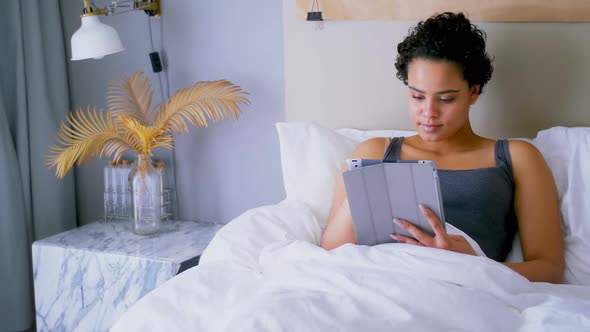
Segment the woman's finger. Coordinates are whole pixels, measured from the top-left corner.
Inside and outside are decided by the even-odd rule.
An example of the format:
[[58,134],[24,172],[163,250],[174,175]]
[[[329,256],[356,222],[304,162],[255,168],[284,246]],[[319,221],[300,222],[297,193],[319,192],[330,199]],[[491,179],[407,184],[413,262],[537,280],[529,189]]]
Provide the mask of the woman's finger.
[[399,226],[405,229],[419,242],[427,246],[432,246],[434,239],[428,234],[423,231],[413,224],[407,221],[402,219],[394,218],[393,221],[395,223]]
[[433,230],[436,236],[445,236],[448,234],[447,233],[440,220],[439,219],[429,208],[422,204],[419,204],[419,207],[422,212],[427,219]]
[[416,240],[406,236],[399,234],[390,234],[390,237],[395,240],[401,243],[412,244],[421,246],[425,246],[424,245]]

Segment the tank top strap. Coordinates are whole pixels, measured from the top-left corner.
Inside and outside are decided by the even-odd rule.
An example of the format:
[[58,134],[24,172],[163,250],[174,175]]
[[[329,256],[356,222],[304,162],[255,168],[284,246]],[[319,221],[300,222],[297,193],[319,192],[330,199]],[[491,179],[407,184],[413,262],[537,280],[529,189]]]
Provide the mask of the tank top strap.
[[400,159],[402,143],[403,143],[403,137],[392,137],[388,147],[387,148],[385,152],[383,160],[392,161],[398,160]]
[[510,155],[508,140],[506,139],[496,140],[495,151],[495,158],[497,167],[504,167],[508,176],[513,183],[514,181],[513,176],[512,163]]

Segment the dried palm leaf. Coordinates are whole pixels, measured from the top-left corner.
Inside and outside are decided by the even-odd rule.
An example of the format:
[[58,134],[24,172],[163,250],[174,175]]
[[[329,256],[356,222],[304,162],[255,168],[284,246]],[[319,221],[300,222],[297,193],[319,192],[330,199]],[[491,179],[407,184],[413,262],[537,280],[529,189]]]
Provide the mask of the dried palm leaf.
[[187,122],[196,127],[207,127],[208,123],[207,119],[214,121],[219,121],[228,117],[238,119],[240,110],[239,104],[249,104],[249,100],[244,95],[248,94],[239,87],[225,80],[217,80],[219,81],[199,82],[188,88],[181,90],[176,93],[164,104],[160,108],[153,126],[164,132],[168,132],[180,134],[188,132],[188,126]]
[[61,122],[56,139],[61,146],[55,146],[50,147],[50,154],[48,160],[49,167],[56,167],[56,176],[61,180],[76,162],[80,165],[89,157],[100,156],[114,156],[116,160],[125,152],[131,150],[132,148],[125,139],[120,135],[116,125],[113,120],[113,115],[107,112],[106,116],[103,112],[88,108],[85,112],[81,109],[69,114],[66,120],[67,123]]
[[120,116],[120,120],[122,124],[127,130],[125,134],[127,142],[130,142],[138,154],[150,154],[152,150],[158,147],[163,147],[172,148],[172,143],[173,137],[170,135],[152,126],[145,126],[135,119],[130,117]]
[[109,112],[117,116],[121,116],[132,117],[144,125],[148,125],[153,123],[153,116],[150,111],[153,95],[152,87],[150,81],[146,78],[142,78],[143,72],[137,72],[128,79],[121,81],[111,82],[107,91],[106,99]]

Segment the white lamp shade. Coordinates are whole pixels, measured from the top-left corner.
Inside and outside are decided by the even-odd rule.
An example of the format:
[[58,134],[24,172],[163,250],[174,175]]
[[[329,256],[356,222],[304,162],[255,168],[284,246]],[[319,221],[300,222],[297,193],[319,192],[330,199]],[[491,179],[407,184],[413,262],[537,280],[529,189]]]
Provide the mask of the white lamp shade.
[[80,60],[92,58],[99,59],[107,55],[119,52],[125,50],[117,32],[113,27],[102,23],[96,15],[91,16],[86,16],[81,18],[82,23],[80,28],[72,35],[71,42],[72,56],[71,60]]

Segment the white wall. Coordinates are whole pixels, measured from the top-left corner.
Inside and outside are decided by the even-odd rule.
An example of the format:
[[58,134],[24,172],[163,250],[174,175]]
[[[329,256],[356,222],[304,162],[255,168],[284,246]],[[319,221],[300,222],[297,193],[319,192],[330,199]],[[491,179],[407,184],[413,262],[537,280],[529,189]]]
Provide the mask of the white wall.
[[[295,20],[295,1],[283,0],[285,55],[285,82],[286,117],[288,121],[306,121],[313,120],[330,127],[340,127],[412,129],[406,110],[406,87],[396,78],[394,65],[397,45],[416,22],[388,21],[327,21],[323,30],[314,29],[314,23]],[[590,53],[590,23],[475,23],[488,33],[488,52],[496,58],[493,63],[495,70],[492,78],[472,111],[472,122],[475,130],[492,137],[534,136],[538,130],[558,125],[571,126],[590,125],[590,78],[590,65],[588,60]]]
[[[246,3],[238,0],[204,1],[176,0],[164,0],[161,19],[152,19],[155,48],[162,51],[162,56],[168,72],[170,91],[175,91],[202,80],[228,79],[250,93],[251,106],[245,107],[240,121],[215,124],[206,129],[191,129],[189,134],[178,137],[175,155],[180,217],[184,219],[226,222],[251,207],[278,202],[284,197],[279,159],[279,150],[274,124],[284,119],[284,104],[281,2],[269,0],[260,0]],[[148,54],[151,50],[148,29],[148,17],[141,11],[100,18],[104,22],[116,28],[127,50],[98,60],[68,61],[71,106],[75,108],[91,105],[105,108],[104,95],[108,82],[142,69],[150,77],[155,91],[154,104],[162,101],[156,74],[152,74]],[[106,161],[97,159],[76,169],[78,220],[82,224],[98,220],[102,215],[102,168]],[[69,56],[69,39],[80,24],[81,1],[61,0],[63,22]],[[160,158],[170,158],[170,153],[159,151]],[[161,75],[166,90],[166,75]],[[98,4],[107,2],[96,0]]]

